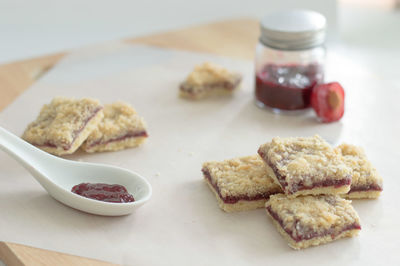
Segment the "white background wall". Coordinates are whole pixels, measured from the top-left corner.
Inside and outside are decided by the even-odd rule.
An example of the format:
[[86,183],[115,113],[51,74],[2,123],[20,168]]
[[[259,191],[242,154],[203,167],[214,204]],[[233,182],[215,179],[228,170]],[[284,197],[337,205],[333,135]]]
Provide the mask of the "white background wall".
[[221,20],[225,18],[244,17],[260,18],[269,12],[279,9],[292,7],[313,9],[322,13],[327,16],[330,27],[334,29],[336,22],[336,0],[200,0],[70,0],[0,0],[0,63],[45,54],[94,43],[128,37],[135,36],[184,27],[189,25]]
[[328,20],[331,36],[337,33],[342,42],[357,48],[373,48],[371,52],[377,56],[382,53],[395,54],[400,53],[400,10],[391,9],[394,5],[394,0],[366,0],[362,2],[371,8],[365,9],[350,7],[361,0],[222,0],[88,0],[0,0],[0,64],[29,57],[37,56],[105,41],[136,36],[185,27],[190,25],[221,20],[226,18],[245,17],[260,18],[269,12],[284,8],[307,8],[316,10],[324,14]]

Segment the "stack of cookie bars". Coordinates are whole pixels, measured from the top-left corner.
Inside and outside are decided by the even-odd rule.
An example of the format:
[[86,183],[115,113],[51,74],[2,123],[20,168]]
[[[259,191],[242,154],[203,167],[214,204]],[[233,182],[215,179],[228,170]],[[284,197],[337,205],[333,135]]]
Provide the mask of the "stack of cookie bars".
[[249,210],[264,207],[279,231],[288,242],[291,248],[300,249],[333,241],[341,238],[355,236],[361,228],[360,220],[349,199],[378,198],[382,189],[382,179],[368,160],[362,149],[353,145],[343,144],[335,148],[331,147],[326,141],[317,135],[313,137],[279,138],[273,138],[271,142],[261,145],[256,155],[216,162],[207,162],[203,164],[202,170],[206,182],[215,194],[221,208],[228,212]]

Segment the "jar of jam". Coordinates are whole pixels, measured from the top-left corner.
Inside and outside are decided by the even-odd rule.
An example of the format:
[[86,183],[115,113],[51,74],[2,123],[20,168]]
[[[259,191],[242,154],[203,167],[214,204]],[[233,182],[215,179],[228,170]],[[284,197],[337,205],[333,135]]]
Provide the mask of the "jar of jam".
[[304,109],[310,107],[310,98],[313,87],[318,83],[322,83],[324,76],[324,63],[326,51],[324,46],[325,36],[326,20],[324,16],[314,11],[302,10],[292,10],[272,14],[261,20],[261,35],[256,50],[255,69],[256,73],[255,92],[257,106],[270,108],[274,111]]

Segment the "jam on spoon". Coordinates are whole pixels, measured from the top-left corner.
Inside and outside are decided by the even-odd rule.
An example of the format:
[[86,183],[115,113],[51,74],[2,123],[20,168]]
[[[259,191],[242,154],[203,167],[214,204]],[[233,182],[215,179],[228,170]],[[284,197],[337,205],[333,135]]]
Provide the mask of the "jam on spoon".
[[124,186],[116,184],[92,183],[82,183],[74,186],[71,190],[72,192],[84,197],[101,201],[115,203],[121,203],[134,202],[134,197],[127,190]]

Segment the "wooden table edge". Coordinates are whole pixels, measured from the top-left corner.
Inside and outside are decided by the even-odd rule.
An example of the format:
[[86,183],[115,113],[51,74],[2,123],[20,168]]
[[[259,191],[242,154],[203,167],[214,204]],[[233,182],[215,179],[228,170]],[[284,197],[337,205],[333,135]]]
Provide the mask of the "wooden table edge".
[[66,265],[79,265],[86,266],[84,265],[99,266],[115,266],[118,264],[113,264],[111,263],[89,258],[77,256],[50,250],[37,248],[29,246],[8,242],[0,242],[0,258],[6,265],[15,266],[38,265],[46,266],[59,265],[61,266]]

